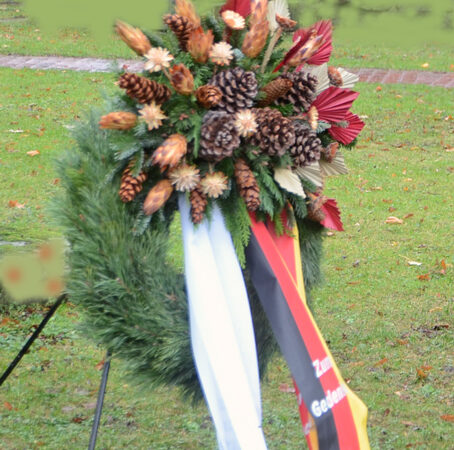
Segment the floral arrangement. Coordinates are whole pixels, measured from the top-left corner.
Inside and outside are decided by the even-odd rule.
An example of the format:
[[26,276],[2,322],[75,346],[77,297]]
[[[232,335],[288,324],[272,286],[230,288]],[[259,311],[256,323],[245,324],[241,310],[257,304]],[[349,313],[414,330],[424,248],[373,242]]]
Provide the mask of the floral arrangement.
[[[217,16],[199,17],[190,0],[175,0],[175,13],[164,16],[165,31],[149,34],[122,22],[117,22],[116,30],[121,39],[144,60],[144,71],[141,75],[124,71],[116,84],[124,91],[115,101],[116,110],[101,117],[99,128],[113,130],[108,137],[118,162],[114,171],[122,173],[119,194],[123,202],[138,202],[142,205],[137,221],[137,232],[166,219],[168,211],[176,208],[175,197],[177,192],[186,192],[190,199],[192,222],[198,224],[209,215],[214,201],[219,204],[232,237],[240,262],[244,264],[244,248],[249,238],[250,212],[261,222],[271,218],[278,233],[284,233],[283,210],[287,221],[312,220],[330,228],[343,229],[336,202],[323,195],[324,177],[347,172],[340,147],[353,145],[364,124],[350,109],[358,94],[351,89],[359,78],[343,69],[328,66],[332,48],[332,26],[330,21],[320,21],[310,27],[297,29],[297,23],[291,19],[286,0],[227,1]],[[281,48],[291,37],[294,41],[288,50]]]

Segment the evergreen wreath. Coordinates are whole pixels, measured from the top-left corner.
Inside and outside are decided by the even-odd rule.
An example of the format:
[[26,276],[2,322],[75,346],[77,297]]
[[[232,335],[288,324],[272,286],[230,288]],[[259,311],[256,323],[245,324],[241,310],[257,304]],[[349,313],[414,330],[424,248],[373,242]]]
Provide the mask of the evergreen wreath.
[[147,34],[122,22],[117,22],[116,29],[121,38],[139,55],[146,59],[142,75],[125,72],[118,74],[118,91],[102,112],[93,111],[74,131],[78,149],[67,153],[57,164],[63,192],[54,202],[55,212],[70,244],[68,291],[72,301],[84,307],[87,332],[114,355],[127,361],[127,366],[134,378],[148,383],[180,386],[186,394],[200,397],[200,389],[191,354],[183,270],[172,261],[168,248],[175,239],[178,192],[186,192],[191,204],[191,215],[195,226],[209,215],[215,201],[220,207],[245,275],[254,323],[261,376],[276,347],[270,328],[248,278],[244,254],[250,235],[250,212],[260,221],[272,220],[278,234],[290,230],[289,221],[298,225],[306,288],[308,292],[320,279],[321,246],[325,227],[341,229],[339,212],[334,201],[323,196],[324,177],[347,172],[339,147],[351,147],[364,124],[349,109],[357,94],[349,89],[358,78],[342,69],[327,66],[331,51],[331,22],[322,21],[293,33],[294,45],[286,52],[279,45],[282,36],[296,28],[284,1],[227,2],[218,15],[199,18],[190,0],[177,0],[175,13],[164,16],[165,31]]

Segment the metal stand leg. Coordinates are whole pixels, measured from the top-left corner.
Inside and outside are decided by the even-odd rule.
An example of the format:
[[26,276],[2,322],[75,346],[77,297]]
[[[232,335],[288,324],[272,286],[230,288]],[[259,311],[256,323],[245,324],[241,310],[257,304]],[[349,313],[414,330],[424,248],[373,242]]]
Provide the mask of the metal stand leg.
[[12,362],[3,374],[0,379],[0,386],[3,384],[14,369],[39,335],[47,323],[53,315],[60,305],[66,298],[66,294],[62,294],[56,301],[50,309],[40,324]]
[[110,354],[109,350],[106,354],[103,370],[101,382],[99,390],[95,413],[93,423],[89,444],[88,450],[95,450],[97,436],[103,405],[108,377],[110,366]]

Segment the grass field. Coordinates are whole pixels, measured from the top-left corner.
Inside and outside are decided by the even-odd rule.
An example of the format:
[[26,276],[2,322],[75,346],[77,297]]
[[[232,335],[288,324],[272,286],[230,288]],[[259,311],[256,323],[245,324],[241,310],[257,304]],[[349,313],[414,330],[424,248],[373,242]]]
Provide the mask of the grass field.
[[[39,26],[26,18],[20,5],[14,5],[4,5],[0,12],[0,42],[0,54],[39,55],[56,55],[81,57],[88,56],[108,58],[132,58],[136,55],[128,49],[114,34],[111,39],[98,42],[94,42],[88,30],[69,28],[64,29],[57,33],[51,34],[42,31]],[[454,71],[454,49],[452,45],[436,45],[428,43],[424,46],[411,48],[402,47],[399,41],[393,45],[373,44],[363,41],[359,42],[339,39],[334,30],[334,51],[330,64],[346,67],[361,67],[443,71]],[[429,65],[422,69],[425,64]]]
[[[325,242],[325,284],[314,293],[313,311],[347,382],[369,407],[369,430],[372,447],[378,449],[447,449],[452,448],[454,401],[452,385],[454,375],[453,344],[453,266],[454,244],[452,227],[454,123],[451,100],[445,89],[416,86],[358,84],[361,95],[354,106],[355,112],[365,117],[366,125],[356,149],[345,154],[350,174],[329,181],[327,192],[339,201],[346,231],[329,236]],[[0,191],[0,217],[3,225],[0,240],[24,240],[34,243],[58,234],[45,213],[46,200],[59,188],[51,163],[60,152],[72,145],[67,129],[89,104],[96,104],[100,98],[99,89],[114,90],[112,75],[62,72],[1,69],[0,78],[8,88],[0,91],[0,103],[7,114],[1,116]],[[76,330],[83,313],[70,304],[60,309],[41,337],[0,392],[1,448],[11,449],[48,448],[82,449],[88,442],[103,352]],[[99,439],[99,448],[214,448],[214,435],[205,406],[193,408],[179,399],[177,390],[140,391],[122,377],[122,364],[114,359]],[[273,364],[268,381],[263,385],[264,427],[270,449],[296,449],[304,447],[294,396],[286,390],[292,383],[284,362],[278,358]],[[0,368],[4,368],[19,350],[26,336],[42,318],[43,306],[6,309],[0,319]],[[390,215],[402,219],[404,224],[385,224]],[[34,157],[26,154],[35,149],[41,152]]]

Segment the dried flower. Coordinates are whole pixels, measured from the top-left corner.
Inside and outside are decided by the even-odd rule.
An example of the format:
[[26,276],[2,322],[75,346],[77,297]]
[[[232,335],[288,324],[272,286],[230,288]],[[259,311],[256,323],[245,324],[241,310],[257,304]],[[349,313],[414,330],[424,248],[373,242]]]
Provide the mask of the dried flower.
[[137,121],[137,117],[134,113],[119,111],[117,112],[113,112],[106,115],[102,116],[99,122],[100,129],[128,130],[132,128],[136,125]]
[[217,198],[227,189],[228,183],[228,179],[224,173],[220,172],[215,172],[213,173],[209,173],[201,180],[200,185],[203,193],[209,197],[213,198]]
[[185,17],[192,23],[195,28],[197,28],[201,25],[200,18],[196,12],[193,3],[189,0],[175,0],[175,10],[176,14],[180,16]]
[[145,70],[149,70],[151,72],[157,72],[163,70],[163,68],[167,68],[170,67],[170,63],[174,58],[167,49],[164,49],[160,47],[151,48],[144,56],[148,59],[144,66]]
[[308,121],[312,129],[315,130],[317,129],[318,125],[319,114],[317,109],[315,106],[311,106],[307,114]]
[[169,171],[168,175],[169,179],[174,186],[177,191],[185,192],[193,190],[198,184],[200,180],[200,172],[196,165],[190,165],[182,164]]
[[229,10],[225,10],[221,15],[223,20],[228,27],[233,30],[239,30],[244,29],[245,25],[245,20],[243,16],[242,17],[239,13]]
[[182,157],[186,154],[187,150],[187,142],[186,138],[182,135],[178,134],[173,134],[165,140],[154,152],[151,158],[153,164],[159,165],[162,172],[167,168],[171,168],[176,166],[180,161]]
[[285,31],[289,31],[293,29],[297,24],[297,22],[293,20],[288,17],[285,17],[278,14],[276,14],[275,18],[278,25],[284,29]]
[[151,49],[151,45],[148,39],[141,30],[121,21],[116,21],[115,29],[120,38],[134,51],[141,57]]
[[205,63],[208,58],[208,54],[210,49],[213,44],[214,38],[213,32],[209,29],[205,34],[202,27],[200,27],[194,30],[193,30],[188,41],[187,46],[189,52],[194,59],[195,60],[200,63]]
[[169,198],[173,191],[173,188],[169,180],[165,179],[158,182],[148,193],[144,202],[143,208],[145,215],[151,215],[162,207]]
[[249,137],[255,133],[257,129],[257,124],[255,114],[251,110],[245,109],[238,112],[235,116],[235,126],[238,131],[239,135],[245,137]]
[[183,95],[189,95],[193,92],[194,88],[194,79],[192,74],[188,68],[183,64],[177,64],[170,69],[171,83],[175,90],[179,93]]
[[209,56],[212,62],[216,64],[221,66],[228,65],[233,58],[232,46],[226,42],[222,41],[215,44],[210,48]]
[[167,117],[162,110],[160,106],[153,101],[149,104],[144,106],[139,112],[141,118],[145,121],[148,126],[148,130],[157,129],[162,125],[162,120],[166,119]]

